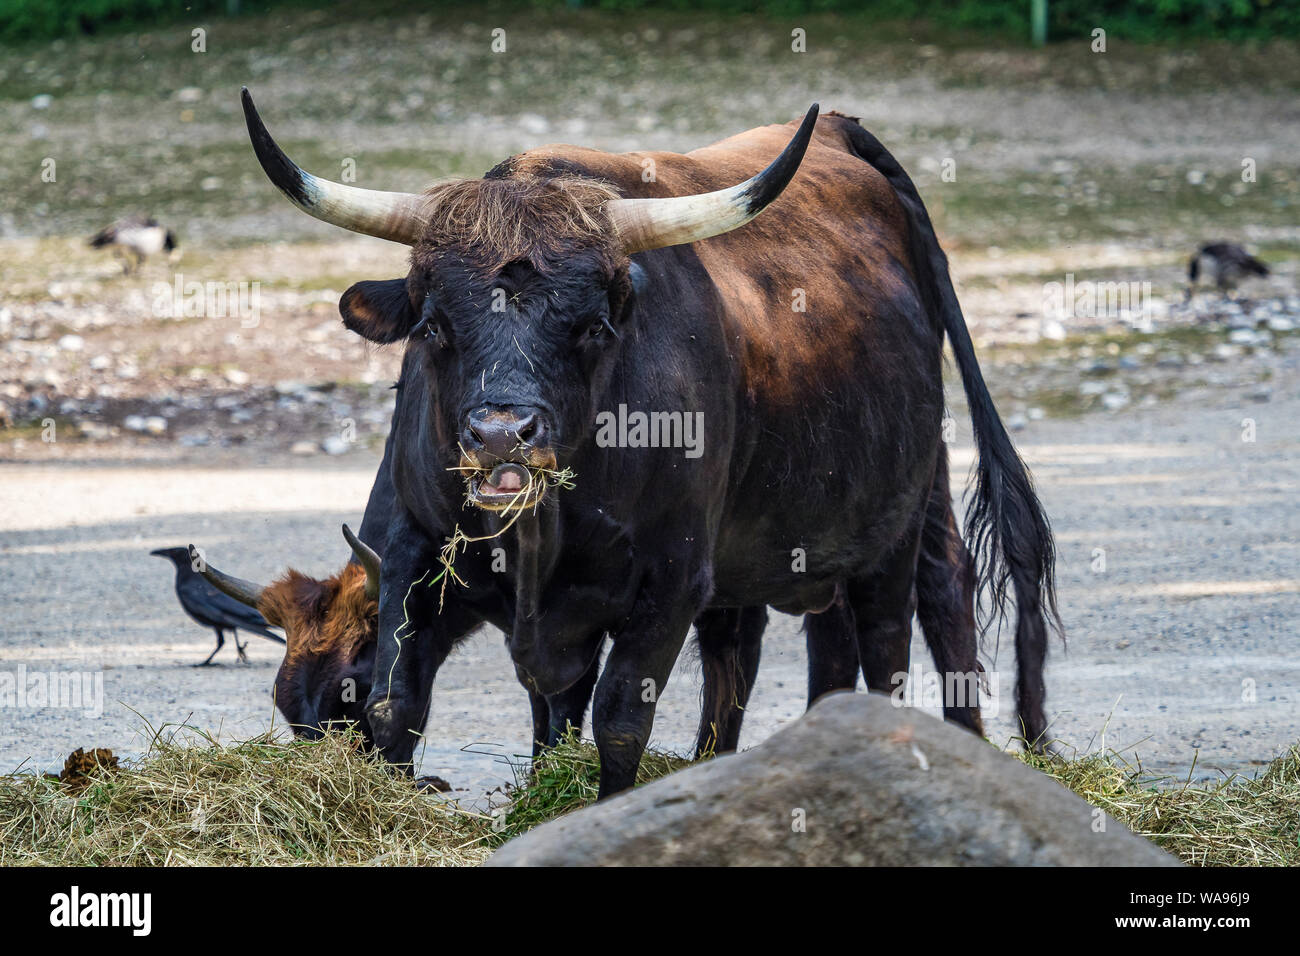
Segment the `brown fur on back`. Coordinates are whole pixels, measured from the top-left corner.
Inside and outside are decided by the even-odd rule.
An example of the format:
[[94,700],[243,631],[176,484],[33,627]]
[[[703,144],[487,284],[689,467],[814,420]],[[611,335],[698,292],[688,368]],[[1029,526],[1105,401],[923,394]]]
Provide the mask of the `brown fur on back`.
[[[797,174],[767,212],[741,228],[668,252],[678,260],[696,258],[718,289],[725,335],[740,356],[745,391],[777,406],[798,407],[828,376],[845,380],[856,374],[864,332],[882,337],[882,347],[889,348],[894,337],[910,335],[893,317],[908,312],[916,298],[905,213],[892,187],[879,172],[852,152],[849,139],[856,120],[833,112],[822,116]],[[616,154],[578,146],[552,144],[516,155],[489,174],[519,185],[549,176],[580,177],[612,186],[626,198],[659,198],[690,195],[733,186],[761,171],[790,142],[796,123],[755,128],[685,154],[655,151]],[[795,289],[803,290],[803,312],[791,308]],[[902,366],[895,371],[901,380],[915,372]],[[900,387],[885,381],[883,391]]]
[[340,573],[323,580],[318,580],[291,569],[265,589],[258,608],[265,618],[285,630],[287,642],[285,665],[291,665],[309,655],[338,655],[348,662],[353,661],[363,648],[376,640],[377,602],[365,595],[366,573],[358,564],[348,564]]
[[516,178],[491,178],[456,181],[437,185],[426,191],[424,212],[429,221],[419,245],[434,247],[441,254],[456,254],[476,268],[495,273],[514,261],[525,261],[540,272],[551,271],[577,248],[600,248],[613,260],[621,255],[602,206],[620,193],[604,181],[585,177],[527,175]]

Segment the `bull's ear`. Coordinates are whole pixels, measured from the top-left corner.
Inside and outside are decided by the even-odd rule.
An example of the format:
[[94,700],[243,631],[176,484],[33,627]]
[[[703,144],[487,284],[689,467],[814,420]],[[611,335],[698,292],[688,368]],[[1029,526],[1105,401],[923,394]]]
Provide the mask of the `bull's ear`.
[[417,322],[417,317],[409,299],[405,278],[379,281],[362,281],[351,286],[340,299],[339,308],[345,326],[371,342],[386,344],[406,338]]

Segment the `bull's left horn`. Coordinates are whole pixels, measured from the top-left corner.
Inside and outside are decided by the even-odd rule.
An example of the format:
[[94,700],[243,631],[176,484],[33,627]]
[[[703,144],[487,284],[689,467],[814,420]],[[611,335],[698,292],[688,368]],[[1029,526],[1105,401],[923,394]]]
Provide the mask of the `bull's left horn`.
[[307,173],[290,160],[271,137],[254,105],[247,87],[241,89],[241,98],[247,126],[254,150],[265,172],[273,183],[300,209],[319,220],[360,233],[410,245],[415,245],[423,229],[422,198],[416,194],[371,190],[335,183]]
[[782,192],[797,170],[810,141],[819,111],[819,104],[812,104],[798,131],[780,155],[764,170],[752,178],[730,188],[685,197],[617,199],[610,202],[607,208],[627,254],[706,239],[740,227],[754,218]]
[[248,581],[224,574],[206,563],[195,547],[191,543],[190,552],[192,562],[206,580],[226,595],[251,607],[257,608],[265,589],[261,586]]
[[373,600],[378,600],[380,587],[381,558],[376,552],[358,538],[351,530],[347,524],[343,524],[342,528],[343,534],[352,550],[357,561],[366,571],[367,579],[365,589],[366,596]]

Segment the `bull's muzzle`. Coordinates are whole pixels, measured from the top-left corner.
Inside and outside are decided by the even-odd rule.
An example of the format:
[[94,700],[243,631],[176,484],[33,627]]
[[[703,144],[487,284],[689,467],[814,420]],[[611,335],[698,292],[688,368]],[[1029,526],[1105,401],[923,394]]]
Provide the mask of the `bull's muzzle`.
[[556,468],[556,456],[551,444],[551,429],[545,413],[540,409],[528,406],[483,406],[470,411],[466,416],[460,438],[462,454],[462,467],[469,475],[469,500],[480,507],[492,510],[505,510],[532,506],[542,499],[546,484],[539,472]]

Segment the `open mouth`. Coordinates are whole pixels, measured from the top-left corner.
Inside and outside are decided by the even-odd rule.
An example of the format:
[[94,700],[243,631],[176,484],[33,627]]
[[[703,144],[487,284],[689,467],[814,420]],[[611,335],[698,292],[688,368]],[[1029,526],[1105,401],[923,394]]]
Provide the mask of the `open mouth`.
[[500,463],[489,472],[480,472],[470,476],[468,494],[470,502],[484,509],[498,511],[522,509],[537,504],[545,494],[546,482],[534,476],[526,466],[516,463]]

